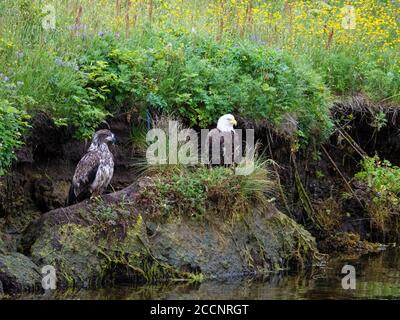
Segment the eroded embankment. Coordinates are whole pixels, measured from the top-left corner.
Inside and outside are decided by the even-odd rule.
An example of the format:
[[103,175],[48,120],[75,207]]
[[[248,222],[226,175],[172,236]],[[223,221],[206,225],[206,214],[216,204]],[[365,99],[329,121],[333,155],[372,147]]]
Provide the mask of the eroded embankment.
[[[105,196],[102,203],[85,203],[62,209],[74,167],[86,148],[85,144],[74,141],[65,129],[55,129],[44,117],[39,119],[10,175],[1,181],[0,232],[0,275],[5,291],[14,292],[35,287],[40,279],[39,268],[45,264],[55,264],[60,271],[60,285],[87,285],[115,281],[147,281],[178,277],[197,281],[203,277],[223,277],[269,271],[293,265],[308,265],[316,253],[314,243],[306,229],[314,236],[321,251],[325,253],[336,251],[368,251],[381,249],[369,242],[398,242],[398,234],[396,208],[392,208],[382,226],[377,224],[371,210],[377,194],[368,184],[353,177],[360,170],[359,161],[367,155],[372,156],[376,153],[383,159],[389,159],[395,166],[400,164],[397,151],[400,147],[398,131],[397,108],[372,105],[359,95],[350,100],[336,105],[332,112],[336,127],[330,139],[320,147],[311,142],[307,148],[294,152],[291,125],[277,129],[267,123],[254,125],[241,118],[239,127],[256,128],[256,138],[260,140],[267,156],[277,162],[271,168],[279,174],[275,205],[284,215],[272,207],[260,213],[253,212],[245,218],[233,217],[223,219],[217,215],[212,220],[200,221],[177,215],[161,219],[136,202],[137,183],[117,193]],[[111,128],[120,138],[120,143],[113,151],[116,156],[116,173],[109,192],[125,187],[137,179],[130,166],[134,154],[130,134],[130,125],[122,117],[111,122]],[[303,228],[287,216],[302,224]],[[22,274],[29,278],[20,279]]]
[[335,127],[330,139],[319,147],[311,142],[308,148],[292,152],[293,140],[283,132],[267,126],[258,129],[258,134],[266,148],[266,155],[278,163],[275,168],[279,175],[281,185],[280,200],[277,204],[279,208],[304,226],[316,237],[319,248],[324,252],[364,250],[368,251],[380,249],[380,245],[373,245],[368,242],[397,242],[399,238],[399,222],[397,218],[399,209],[395,206],[375,201],[389,195],[393,197],[394,193],[381,193],[373,189],[367,179],[360,179],[355,176],[361,170],[360,161],[376,155],[382,160],[388,160],[394,165],[400,165],[399,151],[400,145],[398,108],[386,105],[377,106],[371,103],[360,94],[351,99],[336,104],[332,111]]
[[[0,279],[3,283],[3,289],[8,292],[16,292],[23,289],[32,289],[38,286],[40,278],[38,273],[39,267],[46,265],[54,266],[57,271],[59,286],[73,286],[84,287],[113,282],[163,281],[178,278],[190,281],[200,281],[204,278],[214,278],[219,279],[249,275],[263,274],[292,266],[304,266],[316,262],[319,257],[314,238],[298,224],[272,207],[266,212],[253,211],[247,215],[240,215],[228,217],[216,216],[209,220],[199,221],[186,216],[172,215],[165,216],[156,213],[148,214],[138,205],[143,199],[145,187],[139,183],[130,186],[119,192],[107,195],[98,200],[88,200],[70,207],[57,209],[44,214],[27,228],[21,240],[21,251],[33,261],[25,265],[31,276],[28,280],[19,278],[14,269],[19,269],[18,265],[10,265],[16,259],[12,253],[4,252],[0,257]],[[12,261],[7,266],[3,261]]]

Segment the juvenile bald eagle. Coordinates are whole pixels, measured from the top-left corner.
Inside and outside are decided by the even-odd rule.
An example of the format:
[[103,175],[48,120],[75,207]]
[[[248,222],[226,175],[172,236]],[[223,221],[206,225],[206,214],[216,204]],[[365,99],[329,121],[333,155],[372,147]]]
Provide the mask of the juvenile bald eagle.
[[69,193],[67,204],[70,205],[89,197],[95,197],[103,193],[109,184],[112,178],[114,169],[114,163],[113,156],[109,149],[108,144],[116,142],[115,135],[109,130],[98,130],[94,135],[90,146],[86,154],[82,157],[77,166],[75,171]]
[[209,165],[231,165],[235,164],[238,154],[240,150],[240,143],[239,135],[235,131],[233,127],[237,125],[237,121],[232,114],[225,114],[219,118],[217,124],[217,128],[212,129],[208,134],[206,139],[208,154]]

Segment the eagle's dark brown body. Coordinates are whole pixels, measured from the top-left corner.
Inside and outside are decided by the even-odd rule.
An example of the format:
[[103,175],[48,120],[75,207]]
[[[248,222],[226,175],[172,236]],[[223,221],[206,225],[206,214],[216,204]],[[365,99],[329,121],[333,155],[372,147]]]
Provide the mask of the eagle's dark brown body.
[[226,132],[223,132],[217,128],[210,131],[207,137],[209,160],[209,165],[226,165],[228,166],[233,165],[237,162],[240,151],[240,141],[239,136],[234,130]]
[[108,147],[108,143],[115,142],[115,135],[108,130],[98,130],[94,136],[91,144],[87,152],[78,163],[73,178],[69,193],[68,202],[68,206],[89,197],[97,196],[103,193],[111,181],[114,170],[114,161],[113,156]]

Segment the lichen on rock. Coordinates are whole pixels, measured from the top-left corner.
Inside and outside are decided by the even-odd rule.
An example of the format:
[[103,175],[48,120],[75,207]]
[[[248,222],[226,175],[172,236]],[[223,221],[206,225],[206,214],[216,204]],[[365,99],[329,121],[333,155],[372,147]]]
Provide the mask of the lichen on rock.
[[29,258],[17,252],[6,254],[0,254],[0,279],[1,289],[8,293],[16,293],[22,291],[28,291],[36,289],[41,280],[39,269]]
[[188,280],[210,278],[224,278],[254,274],[262,274],[286,268],[295,261],[293,252],[301,257],[301,265],[312,264],[317,252],[315,241],[308,232],[290,218],[279,212],[272,205],[268,212],[254,211],[246,215],[237,215],[227,218],[222,215],[214,217],[213,221],[206,220],[201,221],[188,215],[170,215],[165,219],[160,220],[159,216],[147,213],[138,204],[139,195],[138,184],[134,184],[119,192],[103,196],[101,200],[88,200],[74,206],[54,210],[45,214],[27,229],[22,240],[22,249],[37,265],[52,265],[56,268],[59,286],[93,286],[111,282],[139,282],[164,281],[178,278]]

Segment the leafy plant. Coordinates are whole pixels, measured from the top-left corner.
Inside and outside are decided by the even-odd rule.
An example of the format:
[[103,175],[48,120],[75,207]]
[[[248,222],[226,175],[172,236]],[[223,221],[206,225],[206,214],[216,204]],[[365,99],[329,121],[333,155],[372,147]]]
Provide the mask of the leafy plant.
[[376,128],[377,131],[379,131],[384,127],[385,127],[387,123],[386,114],[383,112],[378,112],[374,117],[372,124],[373,127]]
[[388,160],[380,160],[378,156],[368,157],[361,161],[362,170],[356,174],[356,178],[366,182],[373,191],[372,201],[369,202],[367,209],[373,223],[377,228],[385,234],[389,234],[389,239],[397,240],[400,227],[400,220],[398,214],[400,207],[399,194],[400,196],[400,168],[391,164]]
[[396,195],[400,194],[400,168],[391,164],[388,160],[380,160],[378,156],[368,157],[361,161],[362,170],[356,174],[356,177],[363,180],[367,182],[369,187],[382,194],[389,194]]
[[24,112],[19,110],[14,107],[6,100],[0,98],[0,176],[4,175],[11,164],[12,160],[16,158],[15,154],[15,150],[23,144],[22,140],[22,136],[25,130],[29,126],[28,122],[29,116]]

